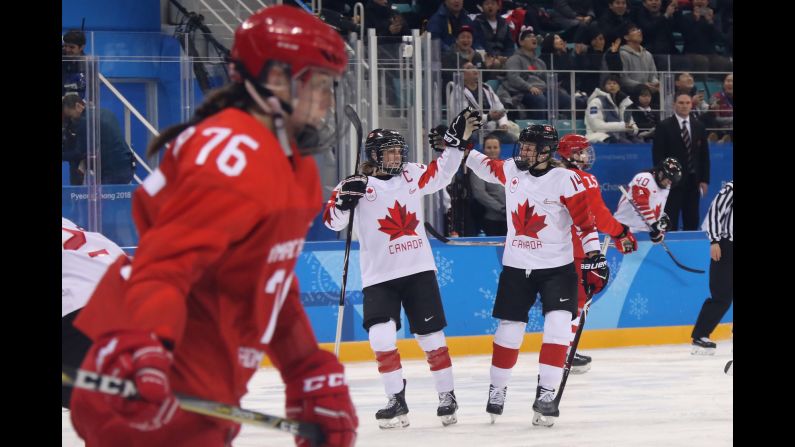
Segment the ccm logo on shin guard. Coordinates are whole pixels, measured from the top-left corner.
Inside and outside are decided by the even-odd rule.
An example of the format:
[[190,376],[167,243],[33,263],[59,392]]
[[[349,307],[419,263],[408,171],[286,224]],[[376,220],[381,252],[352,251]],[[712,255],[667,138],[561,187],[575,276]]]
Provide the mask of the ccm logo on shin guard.
[[304,381],[304,392],[311,392],[323,388],[324,384],[327,383],[329,387],[337,387],[345,384],[345,378],[343,373],[335,373],[334,374],[324,375],[307,378]]

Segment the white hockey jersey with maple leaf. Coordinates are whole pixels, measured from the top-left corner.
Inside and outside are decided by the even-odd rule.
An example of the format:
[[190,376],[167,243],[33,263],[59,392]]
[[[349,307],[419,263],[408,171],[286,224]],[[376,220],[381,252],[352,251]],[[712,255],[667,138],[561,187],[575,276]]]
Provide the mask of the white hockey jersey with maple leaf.
[[[461,164],[464,152],[448,147],[439,157],[428,165],[406,162],[402,174],[383,180],[369,175],[365,195],[358,202],[354,216],[354,228],[358,236],[360,249],[360,267],[363,287],[425,271],[437,271],[423,223],[424,219],[422,196],[436,192],[449,184]],[[327,202],[323,218],[325,225],[336,232],[348,226],[349,211],[341,211],[334,206],[340,187],[338,183]]]
[[110,240],[99,233],[86,231],[76,225],[68,219],[62,217],[62,317],[84,306],[107,269],[120,255],[124,255],[123,250]]
[[[664,211],[665,206],[670,189],[660,188],[654,178],[652,173],[645,171],[635,175],[629,184],[628,192],[632,196],[633,200],[649,224],[656,222]],[[628,226],[632,232],[644,231],[648,233],[649,229],[640,216],[622,194],[618,204],[618,208],[614,216],[618,221]]]
[[474,173],[487,182],[502,184],[505,188],[508,229],[503,257],[503,265],[523,269],[553,268],[574,262],[571,226],[576,224],[584,252],[598,251],[600,247],[594,217],[590,210],[582,179],[573,171],[562,168],[553,168],[539,178],[517,168],[513,159],[503,160],[493,160],[473,149],[469,154],[466,164]]

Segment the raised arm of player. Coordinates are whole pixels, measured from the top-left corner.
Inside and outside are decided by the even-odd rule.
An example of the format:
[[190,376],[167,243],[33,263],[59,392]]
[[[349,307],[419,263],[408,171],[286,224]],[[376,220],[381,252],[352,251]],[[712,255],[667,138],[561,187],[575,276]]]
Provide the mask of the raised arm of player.
[[466,161],[466,166],[470,168],[477,176],[487,182],[505,185],[506,181],[505,164],[505,160],[495,160],[490,158],[476,150],[471,150]]

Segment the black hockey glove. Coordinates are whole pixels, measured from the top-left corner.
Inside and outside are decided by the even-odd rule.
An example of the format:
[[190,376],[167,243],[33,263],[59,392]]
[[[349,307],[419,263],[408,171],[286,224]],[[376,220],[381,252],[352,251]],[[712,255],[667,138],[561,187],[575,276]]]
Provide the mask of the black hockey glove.
[[479,129],[481,125],[481,115],[471,107],[468,107],[458,114],[448,128],[444,136],[444,140],[447,146],[453,147],[463,151],[469,148],[468,143],[472,133]]
[[368,177],[364,175],[356,174],[348,177],[343,180],[340,185],[340,189],[335,204],[336,208],[344,211],[355,208],[359,200],[365,193]]
[[585,259],[584,260],[581,267],[582,273],[582,282],[586,293],[589,297],[601,291],[607,283],[609,279],[609,268],[607,264],[605,256],[600,252]]
[[432,128],[428,135],[428,139],[430,147],[435,151],[440,152],[444,151],[445,145],[443,137],[447,129],[447,127],[443,125],[439,125],[438,127]]
[[662,242],[664,238],[666,231],[670,224],[670,220],[666,213],[662,213],[661,217],[655,222],[650,225],[651,229],[649,235],[652,242],[656,244]]

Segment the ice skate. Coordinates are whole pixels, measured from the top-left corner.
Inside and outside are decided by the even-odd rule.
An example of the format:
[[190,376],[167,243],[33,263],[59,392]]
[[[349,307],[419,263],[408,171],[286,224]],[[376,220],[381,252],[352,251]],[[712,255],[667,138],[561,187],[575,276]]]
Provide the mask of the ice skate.
[[574,357],[572,361],[570,369],[570,373],[575,374],[582,374],[590,370],[591,366],[591,357],[575,353]]
[[692,346],[691,355],[714,355],[716,350],[716,344],[710,340],[706,337],[702,337],[698,339],[693,339]]
[[402,390],[398,393],[389,396],[389,400],[386,407],[380,410],[376,413],[376,417],[380,429],[404,428],[409,426],[409,421],[407,415],[409,411],[405,399],[406,379],[403,380],[404,385]]
[[439,393],[439,405],[437,409],[437,415],[441,420],[443,427],[457,423],[457,418],[456,411],[458,407],[454,391],[445,392]]
[[545,388],[539,385],[537,388],[537,395],[532,407],[534,412],[532,424],[548,427],[552,426],[559,415],[559,411],[557,403],[555,400],[555,390]]
[[497,388],[490,384],[489,391],[489,395],[486,410],[490,415],[492,425],[496,420],[497,416],[502,414],[507,391],[507,387]]

